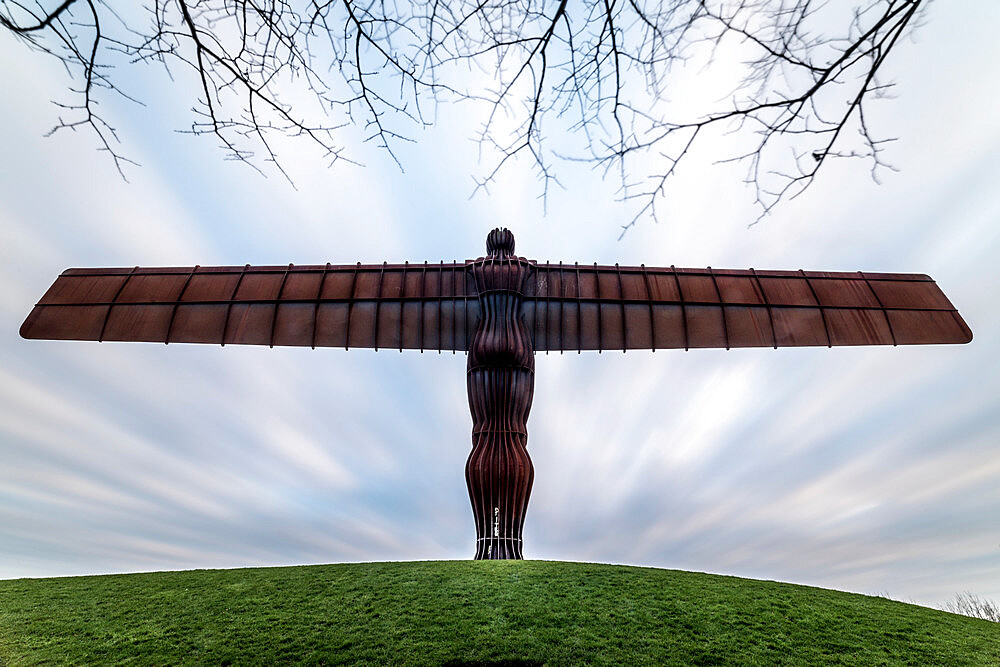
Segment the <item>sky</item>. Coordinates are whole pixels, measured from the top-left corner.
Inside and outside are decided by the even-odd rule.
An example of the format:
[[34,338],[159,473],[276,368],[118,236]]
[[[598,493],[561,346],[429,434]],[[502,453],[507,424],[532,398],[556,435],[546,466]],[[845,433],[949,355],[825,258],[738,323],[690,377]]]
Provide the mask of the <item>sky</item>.
[[535,478],[524,533],[526,558],[646,565],[791,582],[940,605],[962,590],[1000,601],[1000,320],[996,306],[1000,244],[1000,97],[991,63],[1000,61],[996,2],[931,3],[924,25],[894,53],[895,97],[880,104],[879,117],[897,137],[888,158],[899,170],[874,183],[862,164],[833,164],[808,192],[753,227],[752,195],[740,184],[740,172],[693,162],[668,192],[660,222],[643,221],[617,240],[630,213],[616,201],[615,187],[588,169],[568,166],[544,206],[530,170],[508,170],[488,193],[473,195],[473,174],[483,173],[471,138],[479,120],[456,107],[441,108],[438,123],[399,151],[404,171],[369,145],[357,147],[364,167],[326,164],[302,141],[280,145],[296,188],[225,159],[212,140],[176,133],[188,123],[187,103],[155,68],[124,74],[145,108],[123,103],[106,109],[136,167],[124,182],[87,132],[46,134],[68,81],[60,69],[0,34],[0,60],[19,63],[0,74],[0,422],[0,578],[359,561],[471,558],[476,536],[462,470],[471,445],[464,355],[387,351],[25,341],[16,332],[33,304],[67,267],[298,264],[462,260],[483,255],[486,232],[499,225],[513,229],[519,254],[536,259],[663,266],[929,273],[961,312],[976,338],[965,346],[713,350],[537,355],[535,396],[528,428]]

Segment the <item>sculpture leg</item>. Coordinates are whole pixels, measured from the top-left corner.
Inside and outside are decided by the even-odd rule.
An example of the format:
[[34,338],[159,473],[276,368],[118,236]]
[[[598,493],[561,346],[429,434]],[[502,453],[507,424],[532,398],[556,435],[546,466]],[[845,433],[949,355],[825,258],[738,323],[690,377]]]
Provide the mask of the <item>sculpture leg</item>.
[[533,373],[532,369],[507,367],[481,368],[470,369],[468,376],[469,401],[473,416],[473,447],[466,465],[466,478],[476,524],[476,559],[522,559],[522,530],[534,473],[526,448],[527,439],[526,424],[533,392]]

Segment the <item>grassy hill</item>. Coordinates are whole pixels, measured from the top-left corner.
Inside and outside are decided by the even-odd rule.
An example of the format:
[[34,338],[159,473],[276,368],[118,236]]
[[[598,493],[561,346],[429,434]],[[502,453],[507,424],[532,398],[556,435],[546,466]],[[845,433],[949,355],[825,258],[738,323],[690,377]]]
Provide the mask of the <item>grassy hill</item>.
[[315,664],[516,665],[557,664],[825,664],[1000,665],[1000,625],[883,599],[794,585],[658,569],[540,561],[448,561],[219,570],[0,581],[0,665],[57,662],[135,664],[266,664],[300,662]]

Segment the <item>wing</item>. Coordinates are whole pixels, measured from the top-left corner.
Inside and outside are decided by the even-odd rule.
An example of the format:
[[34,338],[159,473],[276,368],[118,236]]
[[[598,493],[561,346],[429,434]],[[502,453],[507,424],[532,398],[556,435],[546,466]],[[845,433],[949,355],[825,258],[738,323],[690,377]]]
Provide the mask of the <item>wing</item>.
[[899,345],[970,342],[973,333],[931,277],[913,274],[695,269],[554,264],[539,264],[526,287],[522,311],[537,351],[816,346]]
[[69,269],[61,274],[31,312],[19,331],[24,338],[112,341],[134,341],[329,347],[358,347],[434,350],[466,350],[479,310],[475,289],[462,263],[439,264],[272,266],[105,269]]
[[[24,338],[239,344],[467,351],[479,314],[477,291],[467,263],[416,264],[102,269],[68,269],[59,277],[34,308],[20,329]],[[522,312],[536,351],[926,344],[970,342],[972,332],[932,278],[914,274],[767,271],[538,264],[525,283]]]

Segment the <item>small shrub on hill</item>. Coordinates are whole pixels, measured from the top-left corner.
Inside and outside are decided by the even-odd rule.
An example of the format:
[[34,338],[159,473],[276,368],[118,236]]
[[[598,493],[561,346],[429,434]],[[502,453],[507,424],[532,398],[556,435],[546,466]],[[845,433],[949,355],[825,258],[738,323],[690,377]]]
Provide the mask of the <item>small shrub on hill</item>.
[[954,599],[945,604],[945,610],[953,613],[1000,623],[1000,604],[990,599],[982,598],[968,592],[956,594]]

